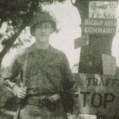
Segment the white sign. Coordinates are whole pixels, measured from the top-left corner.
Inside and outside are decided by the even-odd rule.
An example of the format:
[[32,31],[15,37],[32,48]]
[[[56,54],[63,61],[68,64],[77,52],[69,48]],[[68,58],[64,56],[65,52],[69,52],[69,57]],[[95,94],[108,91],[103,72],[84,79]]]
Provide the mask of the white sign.
[[86,114],[79,114],[78,117],[78,119],[97,119],[97,116],[96,115]]
[[107,1],[90,1],[89,4],[89,18],[93,18],[106,19],[116,19],[116,15],[115,12],[116,14],[117,2],[111,1],[113,2]]
[[102,19],[86,19],[85,22],[85,30],[84,28],[85,33],[92,34],[115,34],[116,30],[116,24],[117,24],[116,20],[112,20],[106,19],[108,20]]

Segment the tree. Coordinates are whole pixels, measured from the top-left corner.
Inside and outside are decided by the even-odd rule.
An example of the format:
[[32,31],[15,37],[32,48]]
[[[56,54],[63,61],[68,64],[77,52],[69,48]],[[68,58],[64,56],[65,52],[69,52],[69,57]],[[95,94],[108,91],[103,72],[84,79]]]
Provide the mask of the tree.
[[6,34],[7,34],[8,38],[3,40],[2,42],[3,48],[1,52],[0,53],[0,65],[1,63],[1,62],[6,53],[7,53],[12,46],[14,42],[20,34],[23,29],[27,26],[32,16],[36,10],[36,9],[38,5],[38,0],[2,0],[4,1],[0,1],[0,26],[5,22],[7,23],[8,27]]

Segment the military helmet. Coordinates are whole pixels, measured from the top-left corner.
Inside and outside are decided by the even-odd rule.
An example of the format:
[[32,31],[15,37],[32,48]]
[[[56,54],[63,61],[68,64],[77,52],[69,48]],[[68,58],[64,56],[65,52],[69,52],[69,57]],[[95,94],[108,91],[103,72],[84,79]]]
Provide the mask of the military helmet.
[[51,16],[49,12],[45,11],[39,11],[41,12],[36,12],[33,16],[30,22],[30,26],[31,34],[33,35],[34,30],[37,25],[38,24],[42,22],[47,22],[47,21],[51,22],[55,32],[57,29],[56,25],[56,21],[54,17],[52,15]]

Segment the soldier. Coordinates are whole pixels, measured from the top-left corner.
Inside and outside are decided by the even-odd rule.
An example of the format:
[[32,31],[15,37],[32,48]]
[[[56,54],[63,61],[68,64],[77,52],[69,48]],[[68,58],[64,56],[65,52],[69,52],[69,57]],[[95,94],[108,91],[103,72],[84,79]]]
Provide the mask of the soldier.
[[[12,89],[13,94],[17,96],[18,98],[22,99],[20,108],[19,109],[15,117],[17,119],[67,119],[66,109],[66,103],[67,101],[69,105],[69,109],[73,103],[70,103],[70,96],[74,97],[73,96],[76,91],[75,85],[72,74],[70,70],[68,62],[66,57],[64,53],[52,47],[49,43],[49,38],[52,33],[56,31],[57,28],[55,19],[47,12],[45,10],[44,12],[40,12],[34,15],[34,16],[30,23],[30,27],[31,33],[35,38],[35,43],[31,46],[21,55],[17,57],[13,65],[11,75],[10,77],[6,77],[10,79],[8,82],[10,86]],[[76,118],[77,111],[78,111],[75,104],[74,104],[71,118],[74,119]],[[19,75],[20,75],[22,80],[22,76],[23,77],[22,86],[19,86],[17,82],[17,78],[15,78]],[[65,101],[63,100],[68,99]]]

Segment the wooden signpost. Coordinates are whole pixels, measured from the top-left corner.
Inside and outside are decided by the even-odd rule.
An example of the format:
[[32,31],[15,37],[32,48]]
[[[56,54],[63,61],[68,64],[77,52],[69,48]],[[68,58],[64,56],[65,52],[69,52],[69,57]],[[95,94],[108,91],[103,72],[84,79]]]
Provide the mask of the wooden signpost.
[[[81,20],[82,35],[80,39],[79,37],[79,42],[76,38],[75,43],[75,48],[80,47],[81,47],[81,55],[79,65],[79,72],[84,73],[95,73],[104,74],[103,69],[104,69],[102,63],[103,65],[103,59],[102,54],[104,54],[108,55],[114,59],[111,55],[111,53],[112,41],[116,31],[116,24],[117,24],[116,20],[116,16],[115,14],[117,6],[117,0],[77,0],[75,4],[74,4],[78,9],[80,14]],[[88,41],[88,45],[84,45],[85,42],[86,41]],[[84,36],[88,36],[88,38],[86,37]],[[80,42],[83,40],[84,42]]]
[[118,4],[118,0],[76,0],[74,4],[78,9],[81,19],[81,25],[80,25],[82,32],[82,34],[81,38],[76,39],[75,42],[75,48],[76,48],[80,47],[81,49],[78,74],[76,74],[76,80],[79,85],[79,108],[80,106],[79,115],[79,119],[119,119],[119,74],[117,74],[116,58],[112,56],[111,55],[111,49],[114,35],[115,35],[117,23],[116,16],[115,17],[116,9]]

